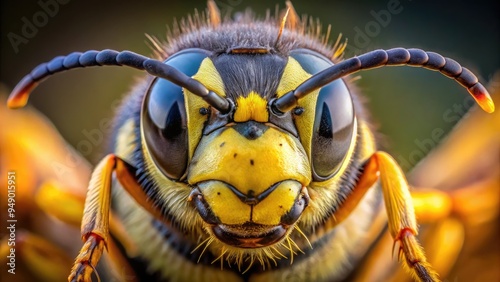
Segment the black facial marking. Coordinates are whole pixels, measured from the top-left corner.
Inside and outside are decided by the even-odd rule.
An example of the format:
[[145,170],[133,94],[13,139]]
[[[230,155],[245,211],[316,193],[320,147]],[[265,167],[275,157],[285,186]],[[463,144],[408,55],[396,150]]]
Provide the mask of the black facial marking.
[[255,140],[262,136],[264,133],[269,127],[261,123],[253,121],[250,121],[242,123],[238,123],[232,127],[234,128],[237,132],[249,140]]
[[285,57],[269,54],[235,54],[231,55],[226,54],[211,58],[215,66],[221,77],[224,82],[226,96],[234,101],[240,96],[246,97],[250,92],[254,92],[260,94],[267,100],[275,95],[278,86],[287,61]]

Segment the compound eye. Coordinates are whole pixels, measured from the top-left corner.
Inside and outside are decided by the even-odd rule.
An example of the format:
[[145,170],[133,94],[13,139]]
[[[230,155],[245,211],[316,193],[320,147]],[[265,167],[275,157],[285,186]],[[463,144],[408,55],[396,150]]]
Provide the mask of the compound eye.
[[[187,116],[183,89],[177,85],[165,79],[156,78],[149,88],[143,103],[141,117],[146,147],[156,165],[168,178],[176,180],[180,179],[185,173],[188,161],[188,139]],[[174,67],[188,76],[192,76],[197,73],[203,59],[209,56],[208,51],[197,49],[187,49],[176,54],[167,59],[164,63]]]
[[[313,176],[316,181],[323,181],[330,178],[337,173],[345,159],[352,141],[352,137],[354,130],[354,114],[352,98],[344,80],[338,79],[326,85],[320,89],[316,102],[315,115],[311,140],[311,160],[313,172]],[[290,53],[291,57],[298,61],[304,70],[312,75],[333,65],[333,63],[325,57],[318,53],[307,49],[294,50]]]

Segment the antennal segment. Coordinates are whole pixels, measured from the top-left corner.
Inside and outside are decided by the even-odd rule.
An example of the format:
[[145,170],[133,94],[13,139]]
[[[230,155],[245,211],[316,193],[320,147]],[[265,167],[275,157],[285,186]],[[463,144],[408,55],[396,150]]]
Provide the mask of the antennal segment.
[[231,105],[226,99],[207,89],[203,84],[172,67],[160,61],[153,59],[128,51],[119,52],[112,50],[107,50],[99,51],[91,50],[83,53],[77,52],[72,53],[66,56],[59,56],[46,63],[41,64],[35,68],[19,82],[11,93],[7,102],[9,108],[20,108],[25,106],[28,100],[30,94],[37,85],[49,76],[57,73],[77,68],[96,66],[126,66],[146,71],[150,74],[154,76],[166,79],[188,90],[194,94],[201,97],[212,106],[223,113],[228,113],[231,109]]
[[473,73],[452,59],[444,57],[439,54],[432,52],[428,52],[418,49],[414,49],[394,48],[389,50],[377,50],[366,53],[362,55],[345,60],[322,71],[316,74],[305,81],[294,90],[285,94],[273,102],[271,106],[272,111],[277,114],[282,114],[294,108],[297,104],[299,99],[333,81],[361,70],[366,70],[386,66],[400,66],[405,65],[424,68],[439,72],[453,79],[466,88],[482,109],[491,114],[495,109],[494,104],[490,96],[485,87],[481,84]]

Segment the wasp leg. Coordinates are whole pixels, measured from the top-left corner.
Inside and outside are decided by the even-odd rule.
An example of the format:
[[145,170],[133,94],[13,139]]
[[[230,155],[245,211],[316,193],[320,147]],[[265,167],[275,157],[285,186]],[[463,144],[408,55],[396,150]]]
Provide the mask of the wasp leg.
[[120,281],[137,282],[137,275],[127,259],[120,250],[118,246],[114,240],[110,240],[108,245],[107,252],[108,256],[104,256],[107,262],[107,265],[111,266],[110,270],[113,276]]
[[[419,220],[419,223],[428,225],[424,231],[422,241],[427,253],[428,261],[432,264],[434,269],[444,277],[448,276],[459,255],[463,248],[466,229],[470,231],[479,217],[481,222],[491,220],[498,212],[497,208],[500,197],[494,188],[499,187],[499,180],[493,177],[490,179],[484,180],[470,186],[448,192],[428,188],[411,191],[416,216]],[[391,262],[381,255],[391,243],[389,234],[384,234],[364,262],[359,273],[353,281],[381,280],[388,281],[404,281],[406,273],[392,268],[383,268]],[[485,227],[481,226],[481,234]]]
[[434,189],[422,188],[423,189],[413,190],[411,193],[412,198],[416,216],[420,224],[433,223],[445,218],[449,217],[453,210],[453,204],[452,199],[448,193]]
[[[462,248],[465,237],[464,226],[458,219],[453,217],[454,212],[453,208],[452,199],[448,193],[434,189],[422,189],[412,191],[411,195],[415,210],[415,214],[418,219],[420,224],[426,224],[424,231],[420,236],[424,247],[427,251],[426,257],[436,271],[443,277],[448,277],[453,266],[457,260]],[[390,272],[386,272],[384,280],[389,281],[404,281],[407,274],[403,271],[398,269],[394,269]],[[376,257],[371,258],[372,265],[366,268],[376,272],[374,261],[380,259]],[[386,242],[386,247],[391,242]]]
[[109,241],[109,219],[111,190],[112,174],[116,165],[116,157],[113,155],[108,155],[98,164],[92,175],[86,199],[83,217],[81,225],[82,239],[85,242],[76,259],[68,279],[70,281],[91,281],[91,275]]
[[[434,223],[430,228],[426,228],[422,238],[423,244],[427,252],[428,261],[432,264],[434,269],[444,277],[448,276],[461,250],[464,239],[464,226],[457,220],[453,218],[447,218]],[[408,276],[407,272],[400,268],[387,256],[383,255],[394,242],[388,230],[382,234],[377,242],[373,247],[368,256],[364,257],[362,264],[354,275],[350,280],[355,281],[408,281]]]
[[[50,181],[42,184],[35,195],[35,203],[42,211],[72,226],[78,227],[81,225],[81,221],[83,214],[85,199],[84,195],[78,194],[70,189],[64,189],[61,184],[54,181]],[[55,205],[55,203],[66,203],[63,205]]]
[[[43,281],[63,281],[67,275],[67,271],[71,265],[71,258],[61,249],[45,239],[27,231],[18,231],[15,243],[16,253],[19,252],[18,256],[22,261],[24,266],[28,268],[30,272],[35,274],[38,280]],[[0,262],[2,265],[9,264],[10,249],[12,248],[12,240],[11,242],[7,236],[0,241]]]
[[371,157],[376,159],[379,168],[381,184],[388,217],[388,224],[390,233],[394,240],[395,245],[399,243],[399,254],[402,254],[406,260],[406,266],[410,269],[410,273],[420,280],[425,281],[435,281],[439,280],[427,261],[422,248],[416,238],[418,231],[413,204],[407,181],[401,169],[393,158],[385,152],[377,152]]
[[[476,228],[488,222],[493,222],[499,217],[500,195],[499,191],[500,185],[500,178],[498,173],[492,173],[492,175],[481,180],[475,182],[470,185],[450,192],[453,205],[453,213],[465,223],[467,227]],[[484,227],[481,227],[481,232],[484,232]],[[493,225],[494,228],[497,225]]]
[[[441,276],[450,280],[454,277],[449,277],[451,269],[455,264],[463,247],[465,236],[464,226],[460,221],[455,218],[446,218],[435,223],[425,229],[421,237],[424,246],[427,251],[427,255],[428,261],[432,263],[433,268],[440,273]],[[393,277],[393,281],[401,281],[405,275],[400,271]]]
[[[83,215],[85,200],[84,195],[78,194],[70,189],[63,189],[60,184],[52,181],[43,184],[35,196],[35,202],[40,209],[46,213],[66,223],[76,227],[80,227]],[[136,247],[128,236],[123,225],[121,223],[112,212],[110,212],[109,225],[109,230],[113,235],[124,247],[131,256],[136,253]],[[64,205],[54,205],[54,203],[67,203]]]
[[[103,159],[97,166],[92,175],[86,200],[82,223],[81,227],[82,231],[82,238],[85,243],[77,257],[68,280],[71,281],[90,281],[91,275],[97,264],[103,252],[105,247],[112,253],[109,237],[109,230],[114,226],[109,224],[112,217],[110,210],[111,184],[113,172],[124,189],[143,207],[151,214],[159,219],[164,220],[161,211],[147,202],[147,196],[139,185],[135,176],[135,168],[112,153]],[[126,232],[119,232],[115,234],[123,234]],[[113,255],[119,255],[116,251]]]
[[[53,181],[42,184],[35,197],[35,202],[40,209],[46,213],[66,223],[76,227],[80,227],[84,209],[85,199],[84,195],[76,193],[73,189],[63,189],[60,184]],[[136,275],[120,251],[112,239],[108,243],[109,264],[113,269],[115,277],[124,278],[119,281],[134,281],[132,278]],[[119,220],[110,212],[109,227],[110,232],[114,237],[124,248],[129,256],[134,256],[136,251],[136,247],[127,235],[123,226]],[[55,205],[53,204],[62,202],[67,203],[64,205]]]
[[394,159],[384,152],[377,152],[365,163],[363,172],[356,186],[346,200],[335,213],[332,219],[335,222],[330,224],[338,224],[349,215],[363,197],[367,191],[380,178],[388,220],[389,230],[395,245],[399,243],[399,253],[404,256],[406,263],[405,265],[410,269],[410,273],[420,280],[425,281],[438,281],[437,275],[431,268],[427,261],[422,248],[419,244],[416,238],[418,232],[412,200],[406,178]]

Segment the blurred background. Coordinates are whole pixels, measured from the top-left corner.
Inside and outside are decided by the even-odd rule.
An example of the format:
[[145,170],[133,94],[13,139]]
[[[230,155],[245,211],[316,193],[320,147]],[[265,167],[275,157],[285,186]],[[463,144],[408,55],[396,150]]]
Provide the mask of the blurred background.
[[[292,2],[298,13],[315,16],[325,25],[332,24],[331,40],[335,40],[339,32],[349,39],[348,56],[378,48],[413,47],[435,51],[454,59],[475,72],[484,84],[500,66],[500,25],[498,1],[422,1],[400,0],[354,1],[305,1],[297,0]],[[129,50],[148,55],[152,52],[146,44],[145,33],[165,39],[166,26],[198,9],[205,10],[206,1],[96,1],[64,0],[59,2],[43,0],[39,3],[57,2],[59,7],[49,14],[41,15],[44,8],[36,1],[1,1],[1,81],[9,90],[35,66],[58,55],[66,55],[73,51],[109,49]],[[472,103],[465,89],[440,74],[421,69],[402,67],[380,69],[362,73],[362,78],[358,84],[369,101],[368,105],[385,139],[385,146],[407,170],[429,150],[430,146],[444,136],[441,131],[447,132]],[[50,118],[68,141],[94,163],[102,156],[102,148],[98,145],[89,148],[85,132],[101,128],[100,123],[112,117],[115,105],[130,88],[139,72],[128,68],[107,67],[76,70],[58,75],[41,84],[29,102]],[[284,1],[216,0],[222,12],[233,14],[250,7],[259,15],[263,17],[267,8],[274,12],[275,5],[285,6]],[[35,25],[35,30],[26,30],[27,21]]]

